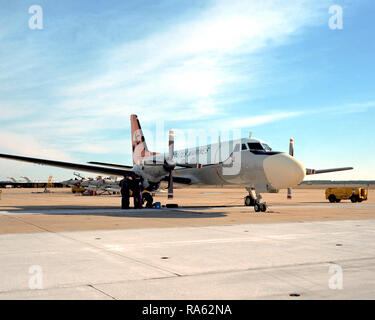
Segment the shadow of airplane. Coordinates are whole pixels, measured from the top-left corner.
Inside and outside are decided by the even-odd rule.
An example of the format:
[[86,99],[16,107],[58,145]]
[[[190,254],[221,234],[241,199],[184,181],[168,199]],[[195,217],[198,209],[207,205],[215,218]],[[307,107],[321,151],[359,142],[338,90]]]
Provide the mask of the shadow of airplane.
[[[55,215],[72,215],[99,216],[122,217],[147,218],[210,218],[223,217],[227,215],[226,213],[218,211],[204,212],[200,212],[216,207],[186,207],[172,208],[150,209],[143,208],[139,209],[129,208],[131,209],[119,209],[118,206],[105,206],[101,207],[95,206],[18,206],[10,209],[8,205],[4,210],[0,205],[0,211],[2,211],[6,214],[10,215],[15,214],[32,214]],[[193,210],[200,210],[198,211],[191,211]]]

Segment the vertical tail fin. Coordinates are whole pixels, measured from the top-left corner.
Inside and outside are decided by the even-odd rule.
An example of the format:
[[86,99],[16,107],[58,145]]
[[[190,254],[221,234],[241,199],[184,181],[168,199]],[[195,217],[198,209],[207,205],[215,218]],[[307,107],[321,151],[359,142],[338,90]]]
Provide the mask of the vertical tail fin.
[[144,158],[147,157],[151,156],[155,153],[150,152],[147,147],[147,146],[141,127],[140,123],[137,116],[137,115],[132,114],[130,118],[131,124],[132,149],[133,165],[136,164],[140,164],[142,163]]

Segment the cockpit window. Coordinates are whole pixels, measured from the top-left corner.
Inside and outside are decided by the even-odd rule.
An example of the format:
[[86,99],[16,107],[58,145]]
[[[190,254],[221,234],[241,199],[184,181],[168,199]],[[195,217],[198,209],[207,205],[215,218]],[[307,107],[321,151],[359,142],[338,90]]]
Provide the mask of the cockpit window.
[[242,144],[242,150],[247,150],[247,148],[246,144]]
[[268,151],[272,151],[272,147],[271,149],[268,144],[264,143],[262,145],[264,149],[264,150]]
[[255,150],[260,150],[264,151],[263,146],[259,143],[248,143],[248,144],[250,151]]

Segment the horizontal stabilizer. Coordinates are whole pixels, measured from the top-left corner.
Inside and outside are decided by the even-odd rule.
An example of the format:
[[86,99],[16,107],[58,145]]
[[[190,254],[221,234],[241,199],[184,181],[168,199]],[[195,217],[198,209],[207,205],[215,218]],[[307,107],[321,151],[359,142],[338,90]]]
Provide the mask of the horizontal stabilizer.
[[335,172],[342,171],[351,170],[355,168],[351,167],[343,167],[341,168],[323,169],[318,170],[312,169],[306,169],[306,175],[320,174],[325,173]]

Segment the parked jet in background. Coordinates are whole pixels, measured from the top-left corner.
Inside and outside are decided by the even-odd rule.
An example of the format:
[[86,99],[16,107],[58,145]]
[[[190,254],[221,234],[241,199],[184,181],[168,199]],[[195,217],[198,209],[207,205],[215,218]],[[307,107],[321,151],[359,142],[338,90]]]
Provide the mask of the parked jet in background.
[[113,193],[118,193],[120,190],[119,181],[117,181],[117,177],[103,178],[99,175],[96,179],[90,178],[86,178],[77,173],[73,174],[81,179],[76,178],[67,180],[61,182],[63,185],[71,187],[75,186],[80,187],[86,191],[94,191],[97,193],[106,193],[104,192]]
[[245,205],[254,205],[255,211],[266,211],[266,205],[260,202],[260,193],[271,192],[276,192],[280,189],[292,188],[302,182],[306,175],[354,169],[352,167],[338,168],[321,170],[307,169],[293,156],[282,152],[273,151],[266,142],[253,138],[245,138],[212,144],[178,151],[174,151],[174,131],[169,131],[169,149],[167,154],[160,154],[149,151],[137,115],[131,115],[131,130],[133,166],[109,163],[93,162],[89,165],[42,159],[14,155],[0,154],[0,158],[2,158],[83,171],[98,173],[133,179],[141,179],[143,187],[147,191],[152,192],[160,188],[161,181],[168,181],[168,198],[173,199],[173,182],[189,185],[193,184],[208,185],[242,185],[246,187],[249,193],[245,200]]

